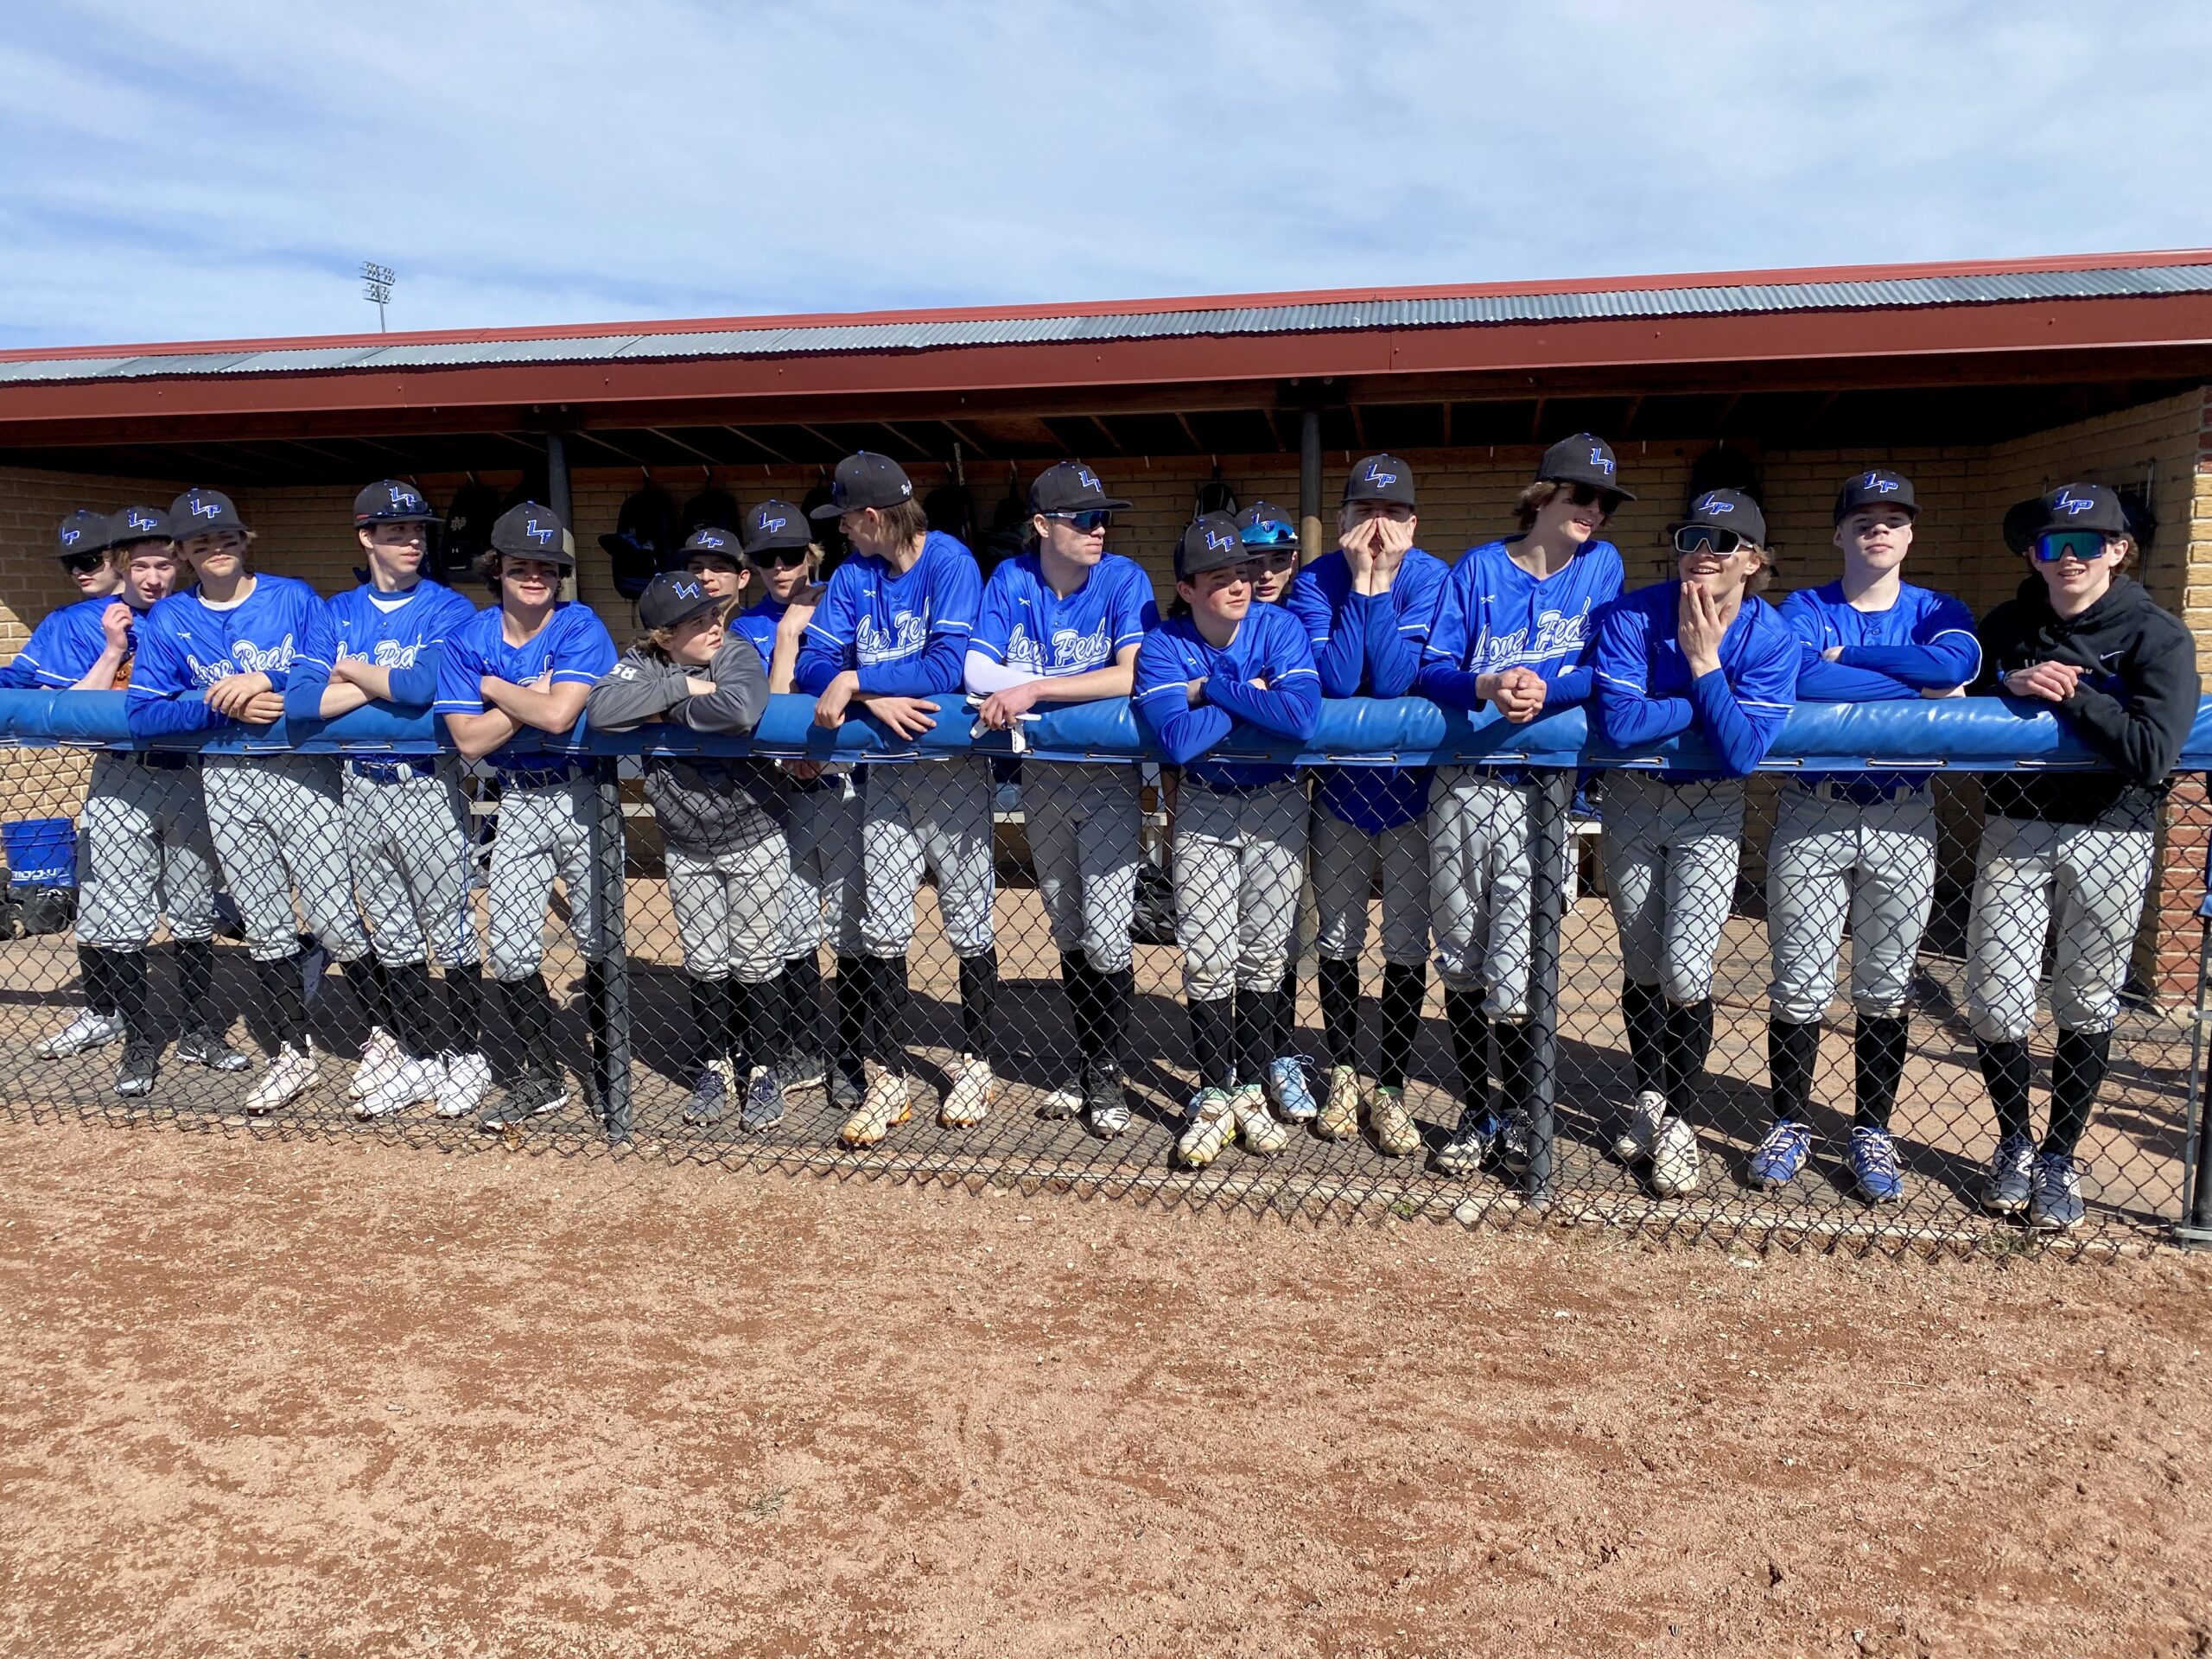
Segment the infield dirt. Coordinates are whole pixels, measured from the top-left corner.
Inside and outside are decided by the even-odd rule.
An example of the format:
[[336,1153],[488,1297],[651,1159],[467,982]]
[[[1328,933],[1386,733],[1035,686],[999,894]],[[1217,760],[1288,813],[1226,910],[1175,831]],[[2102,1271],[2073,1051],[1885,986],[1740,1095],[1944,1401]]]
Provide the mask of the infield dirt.
[[2207,1444],[2212,1272],[2186,1259],[1878,1262],[1654,1247],[1626,1235],[1469,1230],[1424,1222],[1319,1226],[1070,1199],[533,1155],[455,1157],[380,1145],[17,1122],[0,1131],[0,1648],[27,1654],[2142,1654],[2212,1653],[2212,1445]]

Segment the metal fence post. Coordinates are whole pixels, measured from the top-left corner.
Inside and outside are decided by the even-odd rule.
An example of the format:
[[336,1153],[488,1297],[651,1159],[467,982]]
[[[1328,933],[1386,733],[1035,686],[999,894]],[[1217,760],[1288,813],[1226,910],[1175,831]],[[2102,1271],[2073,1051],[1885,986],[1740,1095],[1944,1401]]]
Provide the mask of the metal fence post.
[[1574,783],[1572,771],[1541,771],[1531,793],[1530,855],[1534,868],[1530,996],[1530,1154],[1524,1178],[1524,1196],[1532,1205],[1548,1207],[1554,1197],[1555,1102],[1558,1077],[1557,1020],[1561,936],[1567,886],[1568,814]]
[[631,1133],[631,1011],[626,958],[626,849],[618,760],[608,756],[593,762],[596,810],[593,816],[590,855],[594,861],[594,931],[607,950],[601,966],[601,992],[597,1008],[588,1007],[594,1089],[601,1104],[606,1135],[611,1142],[627,1141]]

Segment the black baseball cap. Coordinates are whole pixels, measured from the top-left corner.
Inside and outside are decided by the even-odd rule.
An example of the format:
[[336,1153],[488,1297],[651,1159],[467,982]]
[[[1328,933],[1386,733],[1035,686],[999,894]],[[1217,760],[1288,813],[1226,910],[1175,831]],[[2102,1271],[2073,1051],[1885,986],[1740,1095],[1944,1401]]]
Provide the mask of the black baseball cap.
[[1029,499],[1033,512],[1047,516],[1090,511],[1116,511],[1130,508],[1132,502],[1108,496],[1096,473],[1081,461],[1059,463],[1041,473],[1030,487]]
[[56,531],[56,556],[64,559],[104,552],[112,543],[110,515],[83,509],[74,511],[61,521]]
[[108,533],[110,547],[118,548],[148,541],[173,541],[174,537],[167,514],[158,508],[143,505],[132,505],[121,510],[110,518]]
[[1298,526],[1287,512],[1261,499],[1237,515],[1236,521],[1243,541],[1248,548],[1297,547],[1301,543]]
[[194,487],[178,496],[171,505],[168,516],[176,539],[182,541],[195,536],[228,530],[244,531],[247,529],[229,497],[218,490]]
[[416,488],[403,480],[386,479],[364,487],[354,499],[353,515],[357,529],[380,523],[432,523],[442,518]]
[[1834,505],[1833,522],[1838,525],[1852,511],[1868,506],[1886,506],[1898,509],[1916,518],[1918,508],[1911,484],[1903,474],[1888,468],[1873,468],[1855,474],[1841,486]]
[[833,519],[849,512],[894,506],[912,499],[912,485],[903,469],[889,457],[862,450],[841,461],[835,469],[829,500],[811,511],[811,518]]
[[699,613],[721,605],[725,601],[709,594],[698,579],[687,573],[665,572],[656,575],[638,601],[637,610],[641,625],[651,631],[671,626]]
[[744,552],[749,556],[779,549],[804,549],[811,544],[812,536],[809,519],[801,508],[783,499],[770,499],[757,505],[746,514],[742,544]]
[[687,560],[693,555],[709,555],[722,557],[734,563],[740,563],[742,548],[739,537],[729,531],[715,526],[702,526],[690,532],[679,551],[679,557]]
[[1763,548],[1766,543],[1766,525],[1759,505],[1741,491],[1722,488],[1705,492],[1693,500],[1688,516],[1672,528],[1675,530],[1694,526],[1733,531],[1745,539]]
[[1342,499],[1346,503],[1357,500],[1383,500],[1414,507],[1415,500],[1412,468],[1404,460],[1387,453],[1369,456],[1355,465],[1346,480]]
[[2030,538],[2051,531],[2080,530],[2097,531],[2111,537],[2132,535],[2124,506],[2116,493],[2101,485],[2076,483],[2066,485],[2037,499],[2036,519],[2029,531]]
[[1581,432],[1555,442],[1548,448],[1541,461],[1536,474],[1537,480],[1585,485],[1624,501],[1635,501],[1637,496],[1619,486],[1617,459],[1611,446],[1592,433]]
[[526,500],[503,512],[493,527],[489,539],[490,549],[499,553],[574,568],[575,559],[566,527],[550,508]]
[[1236,522],[1225,513],[1213,512],[1202,515],[1187,527],[1177,547],[1174,562],[1175,575],[1179,582],[1211,570],[1248,563],[1253,556],[1242,539]]

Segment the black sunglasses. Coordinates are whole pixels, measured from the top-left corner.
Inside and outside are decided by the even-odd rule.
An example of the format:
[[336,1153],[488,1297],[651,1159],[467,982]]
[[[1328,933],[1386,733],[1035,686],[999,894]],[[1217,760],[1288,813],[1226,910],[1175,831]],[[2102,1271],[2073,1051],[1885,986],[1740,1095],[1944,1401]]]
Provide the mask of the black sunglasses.
[[72,574],[87,574],[100,568],[105,562],[105,554],[98,552],[77,552],[63,556],[60,561],[66,571]]
[[747,554],[747,558],[753,563],[763,567],[791,568],[803,565],[810,555],[807,548],[771,548]]
[[1043,516],[1066,523],[1079,533],[1089,534],[1105,529],[1110,523],[1112,515],[1109,510],[1093,509],[1071,512],[1046,513]]
[[1619,504],[1620,498],[1614,493],[1587,483],[1577,482],[1567,486],[1569,498],[1573,505],[1579,506],[1598,505],[1609,516]]

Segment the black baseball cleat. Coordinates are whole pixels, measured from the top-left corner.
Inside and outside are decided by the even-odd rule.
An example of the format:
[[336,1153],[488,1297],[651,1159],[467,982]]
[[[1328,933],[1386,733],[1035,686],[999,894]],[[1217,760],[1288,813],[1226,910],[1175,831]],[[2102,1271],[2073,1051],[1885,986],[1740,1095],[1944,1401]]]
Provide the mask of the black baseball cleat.
[[475,1127],[488,1131],[498,1131],[556,1110],[567,1101],[566,1080],[556,1075],[527,1075],[499,1086],[491,1101],[476,1113]]
[[228,1044],[222,1037],[204,1027],[187,1032],[177,1043],[174,1057],[181,1064],[202,1065],[219,1072],[233,1072],[245,1070],[250,1063],[246,1056]]
[[793,1049],[785,1055],[778,1068],[779,1087],[786,1092],[822,1085],[830,1069],[827,1057],[819,1050]]
[[833,1064],[829,1072],[829,1096],[832,1106],[848,1111],[857,1110],[863,1102],[867,1086],[863,1067],[860,1062],[853,1061],[849,1068],[842,1063]]
[[126,1041],[116,1076],[114,1092],[119,1096],[129,1098],[143,1096],[150,1092],[157,1074],[161,1046],[149,1040],[133,1038]]

